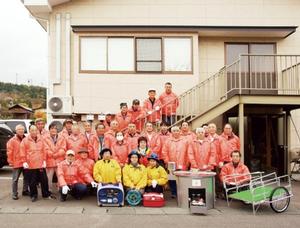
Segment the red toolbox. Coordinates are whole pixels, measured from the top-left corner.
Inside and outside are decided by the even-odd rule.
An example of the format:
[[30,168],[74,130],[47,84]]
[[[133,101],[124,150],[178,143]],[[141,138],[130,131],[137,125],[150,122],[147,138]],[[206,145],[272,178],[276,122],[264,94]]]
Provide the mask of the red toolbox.
[[145,193],[143,196],[143,206],[146,207],[162,207],[166,204],[165,203],[164,197],[162,193],[161,194],[159,193],[152,192],[148,193]]

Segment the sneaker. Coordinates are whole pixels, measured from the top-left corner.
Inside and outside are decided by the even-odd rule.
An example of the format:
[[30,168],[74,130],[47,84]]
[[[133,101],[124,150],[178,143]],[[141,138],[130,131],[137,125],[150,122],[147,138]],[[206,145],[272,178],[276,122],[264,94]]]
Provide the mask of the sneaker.
[[50,196],[44,197],[43,198],[43,199],[48,200],[55,200],[57,198],[55,196],[51,195]]
[[30,192],[28,191],[23,191],[22,194],[22,196],[29,196],[30,194]]
[[13,195],[12,198],[14,200],[18,200],[20,198],[16,195]]
[[37,200],[37,197],[31,197],[31,201],[34,202],[38,201]]

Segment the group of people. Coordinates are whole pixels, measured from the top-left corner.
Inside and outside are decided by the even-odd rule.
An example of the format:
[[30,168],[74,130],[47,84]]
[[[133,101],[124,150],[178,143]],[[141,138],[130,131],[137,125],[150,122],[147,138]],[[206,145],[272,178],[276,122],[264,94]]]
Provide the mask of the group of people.
[[[91,122],[87,121],[83,123],[83,132],[80,126],[71,119],[66,119],[63,124],[63,130],[58,133],[58,127],[55,123],[51,123],[46,131],[43,119],[37,119],[29,129],[29,133],[25,138],[24,127],[20,125],[16,126],[16,135],[8,141],[7,146],[8,164],[13,167],[12,196],[14,200],[18,200],[18,178],[23,171],[25,175],[22,195],[30,195],[32,202],[36,201],[38,196],[37,187],[40,183],[43,198],[49,199],[53,198],[53,177],[56,173],[61,201],[66,201],[68,193],[79,199],[100,185],[122,183],[126,191],[132,189],[142,192],[155,192],[162,193],[168,181],[173,198],[176,196],[176,181],[168,180],[167,171],[168,164],[173,164],[175,170],[186,170],[195,169],[205,171],[217,171],[222,181],[225,175],[237,173],[241,174],[249,173],[248,168],[240,162],[240,145],[239,138],[232,131],[231,124],[226,124],[221,135],[217,135],[217,126],[213,123],[205,124],[194,132],[190,130],[187,122],[183,122],[180,126],[168,127],[176,121],[176,110],[178,106],[178,98],[172,91],[172,83],[165,83],[165,91],[157,100],[155,90],[149,90],[149,97],[141,108],[138,99],[134,100],[129,110],[125,102],[120,105],[121,111],[114,116],[109,113],[97,123],[93,130]],[[233,185],[233,181],[227,184]],[[159,122],[159,128],[156,127]]]

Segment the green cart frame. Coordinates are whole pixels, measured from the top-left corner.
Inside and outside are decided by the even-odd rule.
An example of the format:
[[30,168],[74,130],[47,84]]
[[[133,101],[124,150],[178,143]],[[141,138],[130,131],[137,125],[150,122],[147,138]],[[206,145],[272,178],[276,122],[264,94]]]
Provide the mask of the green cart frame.
[[[294,195],[292,194],[291,181],[290,176],[286,175],[277,177],[277,174],[274,172],[269,174],[263,175],[263,172],[256,172],[248,174],[240,175],[241,174],[227,175],[223,180],[223,185],[225,192],[227,203],[229,207],[232,199],[241,201],[246,204],[251,204],[252,206],[254,216],[257,211],[262,204],[269,204],[273,211],[277,213],[281,213],[287,210],[290,203],[290,198]],[[245,183],[235,185],[229,185],[225,183],[233,182],[238,183],[238,181],[241,177],[249,180]]]

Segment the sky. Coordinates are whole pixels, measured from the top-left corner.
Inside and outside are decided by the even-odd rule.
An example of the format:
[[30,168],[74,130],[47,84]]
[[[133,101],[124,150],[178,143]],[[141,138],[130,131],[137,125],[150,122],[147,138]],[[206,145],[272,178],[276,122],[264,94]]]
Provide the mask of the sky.
[[32,18],[27,10],[23,5],[20,0],[7,0],[1,2],[0,13],[0,81],[21,84],[45,86],[47,85],[47,74],[48,70],[47,50],[48,46],[47,41],[47,32]]

